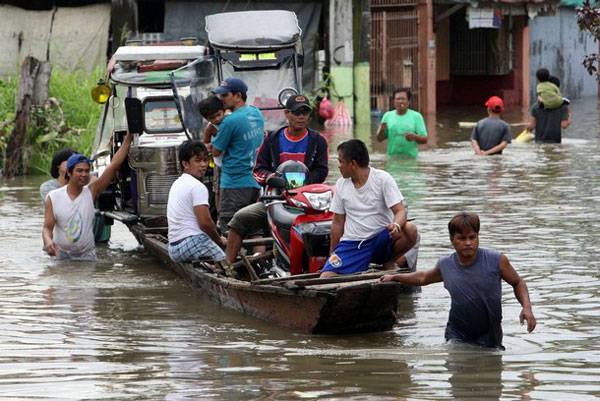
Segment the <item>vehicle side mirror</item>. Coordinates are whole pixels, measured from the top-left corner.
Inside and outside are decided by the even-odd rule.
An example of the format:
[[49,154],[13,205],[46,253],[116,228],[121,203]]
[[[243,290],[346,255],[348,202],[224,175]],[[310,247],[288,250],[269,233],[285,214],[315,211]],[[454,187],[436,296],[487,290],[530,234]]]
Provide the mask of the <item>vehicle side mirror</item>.
[[286,182],[284,178],[280,176],[274,175],[270,177],[269,177],[266,182],[267,185],[277,189],[284,189],[286,186]]
[[128,127],[129,132],[133,134],[141,134],[143,131],[143,121],[142,104],[139,98],[125,98],[125,105],[126,115]]

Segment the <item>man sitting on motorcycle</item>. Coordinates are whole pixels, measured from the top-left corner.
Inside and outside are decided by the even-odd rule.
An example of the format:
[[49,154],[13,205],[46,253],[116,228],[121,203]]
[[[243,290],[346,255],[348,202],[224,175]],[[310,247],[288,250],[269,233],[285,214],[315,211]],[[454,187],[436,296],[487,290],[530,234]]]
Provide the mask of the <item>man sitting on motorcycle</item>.
[[[321,136],[319,132],[308,128],[312,108],[306,97],[302,95],[296,95],[289,98],[286,103],[284,113],[288,121],[288,125],[265,136],[263,143],[259,151],[253,174],[258,183],[264,186],[269,178],[276,174],[276,170],[279,165],[289,160],[302,161],[307,167],[310,172],[304,185],[324,182],[328,173],[328,148],[326,140]],[[261,201],[242,208],[236,212],[228,225],[230,229],[227,240],[226,252],[226,260],[231,263],[236,259],[244,238],[261,230],[268,230],[267,214],[265,206]]]
[[369,166],[369,155],[365,144],[361,140],[351,139],[338,145],[338,153],[339,169],[342,176],[337,182],[330,209],[334,214],[330,239],[330,256],[322,270],[321,277],[331,277],[340,274],[350,274],[367,270],[370,263],[383,264],[384,269],[394,268],[397,260],[417,243],[417,226],[407,221],[407,214],[402,195],[393,177],[387,172]]

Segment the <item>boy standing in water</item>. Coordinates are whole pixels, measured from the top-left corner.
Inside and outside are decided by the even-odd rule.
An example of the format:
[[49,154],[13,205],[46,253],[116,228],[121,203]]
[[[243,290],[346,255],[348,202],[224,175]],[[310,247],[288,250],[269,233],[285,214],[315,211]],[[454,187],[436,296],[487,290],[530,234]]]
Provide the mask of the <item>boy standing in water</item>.
[[512,140],[512,134],[509,125],[501,118],[501,114],[504,110],[504,104],[502,99],[496,96],[492,96],[487,100],[485,104],[488,113],[488,117],[480,120],[474,128],[471,135],[471,145],[476,155],[489,155],[500,154]]

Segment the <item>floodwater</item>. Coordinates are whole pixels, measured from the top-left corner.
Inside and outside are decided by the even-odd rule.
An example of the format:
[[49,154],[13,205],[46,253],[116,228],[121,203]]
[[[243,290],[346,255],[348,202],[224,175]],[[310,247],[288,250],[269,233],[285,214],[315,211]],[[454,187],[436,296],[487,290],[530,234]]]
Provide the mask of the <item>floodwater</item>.
[[[216,305],[145,254],[123,226],[115,225],[111,245],[98,248],[98,263],[55,264],[41,250],[42,210],[37,190],[41,176],[0,182],[0,400],[262,400],[587,400],[600,399],[600,263],[597,246],[600,242],[600,146],[597,99],[588,99],[573,104],[574,121],[560,145],[512,144],[502,157],[475,157],[468,145],[469,130],[457,128],[457,121],[474,121],[480,113],[467,110],[449,110],[438,115],[433,146],[414,160],[387,159],[380,144],[374,145],[373,163],[390,171],[396,177],[422,235],[419,270],[434,266],[436,259],[450,251],[446,222],[455,213],[464,209],[479,212],[482,222],[481,245],[503,251],[527,281],[539,327],[529,335],[517,320],[520,308],[509,286],[503,285],[505,352],[445,345],[443,338],[450,298],[441,283],[430,286],[403,301],[405,312],[393,331],[373,334],[329,337],[292,333]],[[510,122],[522,121],[522,115],[509,115]],[[345,134],[337,133],[331,142],[337,143]],[[337,174],[332,146],[332,172]],[[356,136],[370,135],[357,129]]]

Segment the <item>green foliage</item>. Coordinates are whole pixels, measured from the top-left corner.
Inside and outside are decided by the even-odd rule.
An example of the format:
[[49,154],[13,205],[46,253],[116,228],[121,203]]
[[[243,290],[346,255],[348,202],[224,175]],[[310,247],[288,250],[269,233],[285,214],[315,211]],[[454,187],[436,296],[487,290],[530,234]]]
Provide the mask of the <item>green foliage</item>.
[[[595,41],[600,40],[600,6],[596,0],[583,0],[581,7],[576,7],[577,16],[577,20],[580,30],[589,32],[594,37]],[[583,65],[590,75],[595,75],[598,80],[600,80],[600,73],[599,69],[600,63],[600,54],[596,52],[584,55]]]
[[0,80],[0,158],[3,153],[8,141],[8,137],[13,127],[13,123],[15,115],[15,99],[17,84],[15,77],[9,77],[3,80]]
[[[49,98],[45,105],[33,108],[23,153],[24,174],[48,174],[51,160],[54,153],[59,149],[68,147],[85,154],[90,154],[95,134],[95,129],[102,107],[92,101],[90,94],[91,89],[95,86],[97,77],[102,74],[98,71],[93,73],[77,72],[68,72],[53,70],[50,81],[49,92]],[[12,78],[0,85],[0,121],[10,122],[14,119],[16,86],[16,79]],[[0,150],[5,151],[6,141],[12,126],[2,136],[0,133]]]

